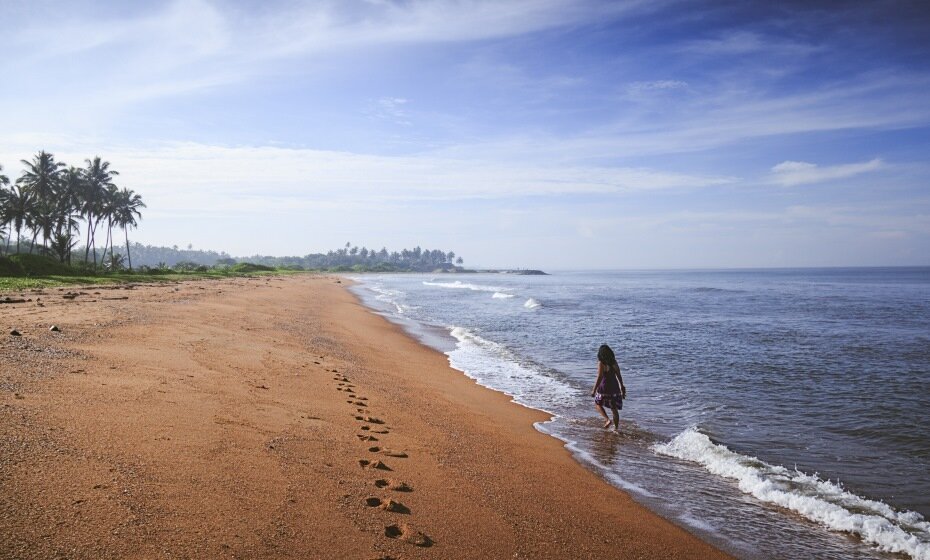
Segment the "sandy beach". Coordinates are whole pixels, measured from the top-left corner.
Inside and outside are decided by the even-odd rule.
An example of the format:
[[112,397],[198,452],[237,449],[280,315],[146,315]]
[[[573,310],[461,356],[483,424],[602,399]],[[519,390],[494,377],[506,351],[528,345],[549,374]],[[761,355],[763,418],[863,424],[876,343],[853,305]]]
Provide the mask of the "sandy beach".
[[3,342],[0,351],[0,558],[727,558],[725,554],[656,515],[579,465],[558,441],[532,428],[546,415],[511,403],[508,397],[479,386],[449,366],[445,356],[419,344],[394,325],[365,309],[335,276],[298,275],[191,282],[160,286],[56,288],[1,295],[29,301],[0,305]]

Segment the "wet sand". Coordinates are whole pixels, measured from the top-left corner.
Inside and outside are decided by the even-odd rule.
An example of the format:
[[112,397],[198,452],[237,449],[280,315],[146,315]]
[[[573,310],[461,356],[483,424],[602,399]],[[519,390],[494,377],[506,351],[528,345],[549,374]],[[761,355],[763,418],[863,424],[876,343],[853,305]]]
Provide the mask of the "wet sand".
[[[546,415],[511,403],[506,396],[481,387],[449,367],[445,356],[425,347],[361,305],[335,276],[297,276],[206,281],[127,289],[69,288],[1,294],[32,301],[0,305],[0,532],[0,558],[724,558],[728,556],[649,511],[575,462],[560,442],[533,429]],[[15,327],[23,336],[7,335]]]

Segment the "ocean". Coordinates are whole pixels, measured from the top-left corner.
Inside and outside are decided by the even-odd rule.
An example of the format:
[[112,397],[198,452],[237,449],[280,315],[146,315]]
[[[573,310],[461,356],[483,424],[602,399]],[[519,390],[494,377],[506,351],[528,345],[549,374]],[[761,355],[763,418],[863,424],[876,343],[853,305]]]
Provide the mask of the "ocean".
[[[554,418],[535,427],[563,441],[578,461],[656,512],[741,558],[930,559],[930,268],[825,269],[563,272],[540,277],[504,274],[430,275],[360,275],[353,290],[366,304],[449,357],[450,365],[483,385],[508,394],[517,403],[551,413]],[[602,342],[611,345],[617,355],[629,394],[621,413],[621,433],[604,430],[590,394],[596,375],[596,352]]]

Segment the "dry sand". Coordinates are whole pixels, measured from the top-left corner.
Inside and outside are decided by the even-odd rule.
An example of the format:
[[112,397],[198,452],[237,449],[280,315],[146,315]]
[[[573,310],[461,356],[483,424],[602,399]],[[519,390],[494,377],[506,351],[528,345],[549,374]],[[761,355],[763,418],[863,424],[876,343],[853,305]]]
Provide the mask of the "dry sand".
[[[422,346],[382,318],[367,311],[334,277],[303,276],[205,281],[127,289],[69,288],[1,295],[33,300],[0,306],[0,538],[0,558],[720,558],[726,555],[639,505],[576,463],[560,443],[531,427],[545,415],[510,403],[508,397],[481,387],[449,367],[444,355]],[[7,335],[14,326],[23,336]]]

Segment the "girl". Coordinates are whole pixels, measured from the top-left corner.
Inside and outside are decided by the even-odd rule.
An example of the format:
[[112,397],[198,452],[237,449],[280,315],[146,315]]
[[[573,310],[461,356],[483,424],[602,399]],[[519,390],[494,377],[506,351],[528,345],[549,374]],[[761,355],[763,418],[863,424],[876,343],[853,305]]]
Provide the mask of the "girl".
[[[623,400],[626,395],[626,391],[615,355],[609,346],[605,344],[600,346],[597,354],[598,360],[598,376],[591,394],[594,398],[596,407],[606,421],[603,427],[608,428],[614,423],[615,430],[619,431],[619,416],[618,409],[622,409]],[[612,423],[603,406],[609,406],[614,414]]]

